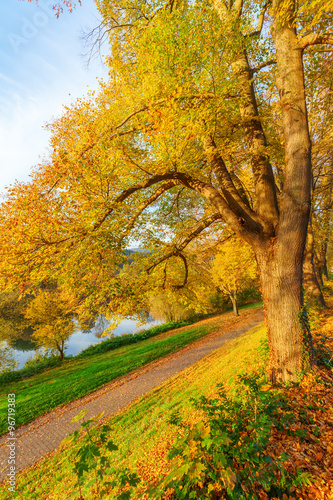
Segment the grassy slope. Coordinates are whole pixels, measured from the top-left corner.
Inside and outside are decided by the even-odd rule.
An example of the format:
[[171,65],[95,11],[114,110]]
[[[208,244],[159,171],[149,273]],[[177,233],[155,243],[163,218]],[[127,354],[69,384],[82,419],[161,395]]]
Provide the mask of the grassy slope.
[[[76,358],[66,361],[60,366],[55,367],[18,382],[8,383],[0,389],[0,436],[7,432],[7,393],[16,393],[16,427],[23,425],[57,407],[65,404],[92,392],[107,383],[149,363],[176,351],[202,337],[210,333],[218,326],[236,322],[231,313],[226,313],[217,320],[201,326],[197,325],[182,331],[169,332],[138,343],[129,345],[112,351],[83,358]],[[251,313],[256,304],[245,306],[243,314]]]
[[[232,383],[238,373],[258,368],[258,355],[257,348],[261,339],[265,337],[265,330],[263,326],[254,328],[240,337],[231,341],[220,349],[168,381],[158,388],[153,390],[119,414],[108,420],[112,427],[112,438],[119,446],[120,450],[112,455],[112,460],[115,467],[119,465],[128,466],[133,470],[138,469],[142,475],[147,471],[157,473],[156,469],[163,468],[163,456],[176,430],[166,422],[175,408],[180,408],[183,413],[188,414],[192,411],[190,398],[204,394],[209,396],[214,390],[215,384],[219,382],[227,382]],[[78,494],[74,487],[75,479],[71,471],[75,448],[66,445],[53,455],[41,461],[35,469],[29,468],[17,477],[17,490],[15,494],[3,492],[2,499],[13,498],[63,500],[67,499],[74,493]],[[85,492],[84,498],[95,498],[91,492]]]

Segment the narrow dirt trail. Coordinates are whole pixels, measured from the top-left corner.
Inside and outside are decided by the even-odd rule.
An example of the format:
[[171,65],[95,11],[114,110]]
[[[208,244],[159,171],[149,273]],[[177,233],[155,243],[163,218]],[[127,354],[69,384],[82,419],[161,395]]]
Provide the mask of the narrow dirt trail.
[[[54,410],[17,429],[15,433],[16,441],[16,473],[33,464],[58,447],[63,439],[80,426],[80,423],[70,423],[71,419],[81,411],[86,409],[85,419],[105,411],[103,418],[107,418],[121,410],[138,398],[165,382],[170,378],[214,351],[229,341],[239,336],[263,321],[263,310],[257,310],[251,314],[247,312],[244,318],[240,318],[236,323],[224,325],[202,339],[166,357],[152,363],[108,384],[88,395],[64,406]],[[9,450],[8,443],[9,438],[8,434],[0,437],[0,482],[7,478]],[[208,319],[207,324],[212,321]]]

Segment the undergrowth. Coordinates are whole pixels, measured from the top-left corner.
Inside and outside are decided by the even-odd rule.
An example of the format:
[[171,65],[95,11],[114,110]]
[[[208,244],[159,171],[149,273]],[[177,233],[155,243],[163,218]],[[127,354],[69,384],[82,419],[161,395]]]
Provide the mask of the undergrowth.
[[[291,491],[310,483],[310,475],[300,469],[290,471],[286,465],[290,457],[283,452],[273,458],[269,450],[271,430],[287,430],[291,435],[303,438],[308,434],[304,429],[291,430],[295,420],[283,392],[273,389],[266,384],[263,369],[254,373],[239,375],[233,393],[227,392],[223,384],[217,385],[217,397],[192,399],[192,403],[196,414],[201,414],[198,421],[182,420],[179,410],[174,411],[169,418],[169,423],[178,426],[178,435],[167,455],[169,472],[149,481],[142,480],[136,472],[110,467],[110,459],[104,458],[105,468],[100,467],[102,454],[96,443],[106,441],[104,425],[99,438],[97,435],[94,446],[89,433],[82,439],[73,471],[77,474],[81,500],[85,498],[82,494],[82,486],[91,471],[99,471],[100,483],[96,482],[95,488],[100,498],[138,499],[138,488],[145,495],[139,498],[184,500],[191,499],[204,499],[253,500],[273,498],[282,498]],[[262,356],[266,357],[266,344],[264,341],[258,349]],[[82,428],[89,426],[92,420],[80,424]],[[113,450],[118,450],[117,444],[112,443]],[[86,484],[92,485],[94,479]],[[77,430],[74,438],[80,434]]]

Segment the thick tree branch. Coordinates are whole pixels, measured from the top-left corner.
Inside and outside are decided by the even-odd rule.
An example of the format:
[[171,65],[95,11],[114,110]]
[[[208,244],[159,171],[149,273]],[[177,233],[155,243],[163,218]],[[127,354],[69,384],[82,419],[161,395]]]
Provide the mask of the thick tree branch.
[[[138,191],[146,189],[156,184],[165,180],[177,180],[177,173],[170,172],[166,174],[158,174],[153,176],[148,179],[137,184],[128,189],[123,191],[114,201],[109,208],[105,213],[101,219],[100,219],[94,224],[93,229],[94,230],[98,229],[103,223],[111,214],[117,206],[128,198],[133,194]],[[173,185],[180,184],[180,181],[173,183]]]
[[230,176],[243,202],[251,209],[252,209],[249,199],[248,195],[241,180],[239,178],[233,171],[230,171]]
[[256,192],[256,208],[261,219],[265,221],[266,231],[271,232],[278,222],[278,208],[275,181],[271,164],[265,151],[267,144],[266,138],[259,115],[254,85],[251,70],[246,52],[244,50],[232,64],[232,69],[238,81],[240,95],[243,99],[240,103],[240,110],[244,125],[245,138],[248,144]]
[[235,0],[235,2],[233,6],[233,9],[236,15],[237,19],[239,19],[240,18],[242,14],[243,4],[243,0]]
[[[238,53],[231,65],[233,73],[237,80],[238,91],[241,98],[240,103],[240,112],[243,120],[244,126],[245,137],[248,144],[256,190],[256,210],[260,218],[263,222],[264,232],[274,234],[274,229],[278,223],[279,211],[277,199],[275,181],[273,171],[266,152],[267,141],[259,115],[257,102],[251,70],[245,48],[244,51]],[[228,11],[225,4],[220,0],[214,0],[214,6],[223,24],[228,16]]]
[[220,185],[222,193],[229,206],[238,217],[246,219],[250,217],[260,223],[262,222],[257,215],[250,207],[249,203],[244,202],[242,196],[236,188],[228,171],[223,159],[218,150],[214,140],[211,136],[204,136],[203,141],[204,149],[206,153],[208,161],[211,163],[213,171],[215,174]]
[[260,36],[262,31],[264,22],[265,14],[269,5],[271,4],[271,0],[269,0],[263,7],[261,11],[258,19],[258,23],[256,31],[253,32],[246,36],[249,37]]
[[326,44],[333,45],[333,35],[332,33],[326,34],[321,34],[311,33],[301,38],[297,41],[297,48],[300,48],[304,50],[304,49],[311,45]]

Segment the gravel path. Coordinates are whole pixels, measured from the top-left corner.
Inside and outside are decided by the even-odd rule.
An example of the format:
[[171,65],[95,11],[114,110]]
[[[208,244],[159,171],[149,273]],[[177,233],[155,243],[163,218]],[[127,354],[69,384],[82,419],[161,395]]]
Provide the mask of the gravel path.
[[[256,311],[233,325],[223,327],[204,338],[163,359],[154,362],[128,375],[108,384],[92,393],[36,419],[30,423],[17,429],[15,433],[16,473],[39,460],[48,453],[54,451],[65,437],[79,427],[80,423],[70,423],[70,420],[82,410],[87,410],[86,418],[105,412],[103,418],[106,418],[121,410],[136,399],[140,397],[194,363],[200,360],[232,339],[237,337],[259,323],[263,320],[263,311]],[[4,480],[8,474],[9,442],[10,437],[6,434],[0,438],[0,481]]]

